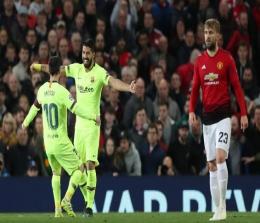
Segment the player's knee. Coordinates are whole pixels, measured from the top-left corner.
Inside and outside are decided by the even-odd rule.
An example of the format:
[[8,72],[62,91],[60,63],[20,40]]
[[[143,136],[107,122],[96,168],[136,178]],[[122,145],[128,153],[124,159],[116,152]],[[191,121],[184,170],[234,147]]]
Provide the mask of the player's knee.
[[208,168],[210,172],[213,172],[217,170],[216,161],[216,160],[212,161],[209,161],[208,164]]
[[221,163],[225,162],[227,154],[225,153],[227,152],[222,149],[217,149],[216,159],[217,163]]

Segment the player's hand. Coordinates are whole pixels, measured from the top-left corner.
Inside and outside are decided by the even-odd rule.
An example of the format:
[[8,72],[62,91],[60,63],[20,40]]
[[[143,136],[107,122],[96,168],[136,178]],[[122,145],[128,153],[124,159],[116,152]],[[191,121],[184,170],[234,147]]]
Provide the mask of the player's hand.
[[100,126],[101,124],[101,119],[100,115],[97,115],[95,121],[97,126]]
[[136,91],[136,81],[132,81],[129,87],[129,91],[134,94]]
[[245,163],[243,164],[248,164],[255,161],[255,157],[253,156],[251,157],[242,157],[241,160]]
[[34,63],[32,63],[30,67],[30,71],[33,73],[37,72],[36,71],[34,67]]
[[189,123],[191,127],[196,120],[196,116],[194,112],[190,112],[189,115]]
[[244,116],[241,116],[241,120],[240,120],[242,132],[243,130],[243,133],[248,126],[248,118],[245,114]]

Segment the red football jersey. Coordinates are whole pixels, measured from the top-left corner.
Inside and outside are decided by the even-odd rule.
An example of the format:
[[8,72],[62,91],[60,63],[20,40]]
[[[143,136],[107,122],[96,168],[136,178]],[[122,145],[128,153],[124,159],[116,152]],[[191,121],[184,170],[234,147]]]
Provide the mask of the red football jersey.
[[203,54],[198,57],[195,63],[194,68],[193,84],[192,89],[190,103],[190,112],[194,112],[199,96],[199,91],[201,86],[202,90],[202,94],[203,116],[206,116],[208,120],[208,118],[213,117],[207,124],[211,124],[220,120],[225,117],[229,116],[231,104],[230,97],[230,85],[234,89],[235,95],[239,105],[241,113],[241,115],[247,115],[246,105],[245,103],[243,91],[242,91],[237,72],[234,60],[229,52],[222,49],[218,49],[217,53],[212,57],[208,55],[207,51],[203,52]]

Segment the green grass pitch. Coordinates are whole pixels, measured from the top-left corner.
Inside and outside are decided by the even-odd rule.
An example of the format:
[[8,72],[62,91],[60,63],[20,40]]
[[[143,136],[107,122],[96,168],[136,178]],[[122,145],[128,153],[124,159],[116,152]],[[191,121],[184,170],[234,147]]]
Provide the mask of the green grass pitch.
[[[178,212],[160,213],[139,213],[124,214],[120,213],[95,214],[93,218],[83,218],[81,213],[78,213],[76,218],[71,218],[67,216],[58,219],[53,217],[53,213],[0,213],[0,223],[74,223],[113,223],[183,223],[198,223],[209,222],[208,219],[213,215],[210,213],[182,213]],[[220,222],[233,223],[260,223],[260,213],[252,213],[248,212],[244,213],[232,212],[228,212],[228,216],[227,220]]]

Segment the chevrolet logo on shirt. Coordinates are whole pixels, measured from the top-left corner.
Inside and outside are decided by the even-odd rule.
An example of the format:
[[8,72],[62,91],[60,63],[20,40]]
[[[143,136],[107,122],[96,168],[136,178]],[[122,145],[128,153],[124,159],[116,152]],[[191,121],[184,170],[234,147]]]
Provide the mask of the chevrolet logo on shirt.
[[92,87],[85,87],[81,85],[78,85],[77,87],[80,93],[90,93],[94,92],[94,88]]
[[204,81],[211,81],[209,82],[214,81],[219,78],[217,77],[220,75],[213,73],[208,73],[210,74],[206,74],[204,77]]

